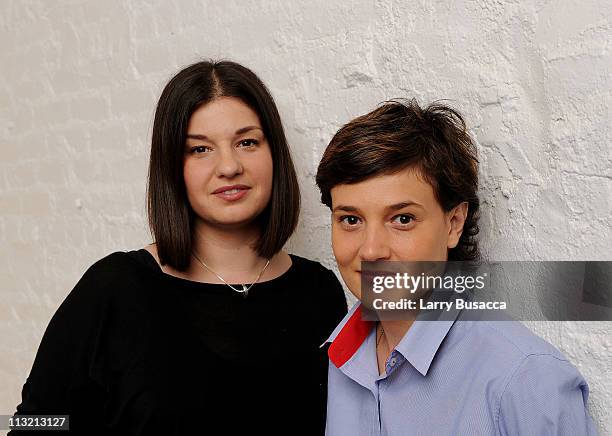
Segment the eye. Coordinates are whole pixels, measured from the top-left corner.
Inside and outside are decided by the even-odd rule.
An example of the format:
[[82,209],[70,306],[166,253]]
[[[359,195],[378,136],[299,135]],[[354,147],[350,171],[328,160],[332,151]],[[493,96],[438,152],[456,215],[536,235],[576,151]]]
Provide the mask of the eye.
[[247,147],[251,147],[259,144],[259,141],[258,141],[254,139],[246,139],[239,142],[239,146],[243,148]]
[[191,155],[192,154],[201,154],[206,153],[212,151],[212,150],[210,147],[206,146],[193,146],[195,147],[191,147],[189,151]]
[[410,225],[414,220],[414,218],[410,215],[404,214],[400,214],[398,215],[397,215],[392,218],[392,222],[395,224],[398,224],[403,227],[406,226]]
[[360,223],[360,220],[357,216],[351,215],[340,216],[339,221],[340,223],[347,227],[354,227]]

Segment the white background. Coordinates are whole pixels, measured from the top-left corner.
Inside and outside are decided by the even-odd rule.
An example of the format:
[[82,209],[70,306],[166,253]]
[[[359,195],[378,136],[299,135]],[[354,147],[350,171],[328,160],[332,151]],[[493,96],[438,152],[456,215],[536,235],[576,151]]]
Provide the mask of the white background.
[[[150,134],[155,103],[165,83],[183,66],[203,58],[230,58],[251,67],[271,89],[281,112],[302,187],[303,205],[300,227],[287,248],[294,253],[334,265],[329,244],[329,213],[320,203],[313,176],[323,150],[333,133],[343,124],[389,97],[416,97],[422,104],[444,97],[463,112],[478,143],[481,158],[482,246],[487,260],[612,260],[612,169],[610,104],[612,100],[612,3],[607,0],[562,1],[496,1],[492,0],[392,1],[264,1],[1,1],[0,6],[0,253],[0,413],[13,413],[48,319],[89,265],[111,252],[142,247],[149,242],[144,202]],[[561,349],[586,377],[591,387],[590,408],[602,434],[611,434],[612,358],[611,323],[529,323],[538,333]]]

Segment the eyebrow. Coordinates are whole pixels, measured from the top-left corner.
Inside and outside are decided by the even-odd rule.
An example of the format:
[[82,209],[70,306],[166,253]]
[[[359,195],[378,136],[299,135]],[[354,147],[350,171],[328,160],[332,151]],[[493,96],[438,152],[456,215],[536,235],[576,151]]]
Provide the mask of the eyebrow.
[[[235,135],[240,135],[255,129],[261,130],[263,131],[261,127],[255,126],[246,126],[236,130]],[[206,135],[198,134],[193,134],[189,133],[185,136],[189,139],[204,140],[208,140],[208,138]]]
[[399,210],[405,208],[405,207],[414,206],[421,208],[423,208],[424,207],[420,204],[413,201],[408,201],[406,202],[401,202],[387,207],[387,209],[395,211],[395,210]]
[[[413,201],[405,201],[407,202],[402,202],[387,206],[386,209],[392,211],[400,210],[406,207],[411,206],[415,206],[423,209],[423,206]],[[343,205],[339,205],[333,208],[332,212],[340,211],[351,212],[358,212],[359,210],[356,206]]]
[[351,212],[358,212],[358,210],[356,207],[350,206],[339,205],[334,208],[333,208],[332,212],[340,211]]

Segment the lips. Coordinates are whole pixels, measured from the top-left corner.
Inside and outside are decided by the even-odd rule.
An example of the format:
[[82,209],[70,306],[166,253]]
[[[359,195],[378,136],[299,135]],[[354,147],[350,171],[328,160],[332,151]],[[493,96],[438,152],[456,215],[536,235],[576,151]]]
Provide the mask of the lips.
[[374,277],[380,276],[384,277],[391,276],[395,276],[396,272],[384,271],[365,271],[361,270],[363,271],[358,271],[363,278],[367,280],[373,280]]
[[212,194],[224,200],[229,201],[236,201],[242,198],[247,194],[251,187],[244,185],[239,184],[237,185],[230,185],[221,187],[213,191]]

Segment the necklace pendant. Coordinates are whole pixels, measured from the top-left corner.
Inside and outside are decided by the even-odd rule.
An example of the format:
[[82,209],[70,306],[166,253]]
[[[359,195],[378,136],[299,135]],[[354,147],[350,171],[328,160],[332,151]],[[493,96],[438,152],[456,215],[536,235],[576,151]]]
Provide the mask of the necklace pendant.
[[246,298],[248,296],[249,288],[244,284],[242,284],[242,292],[244,297]]

